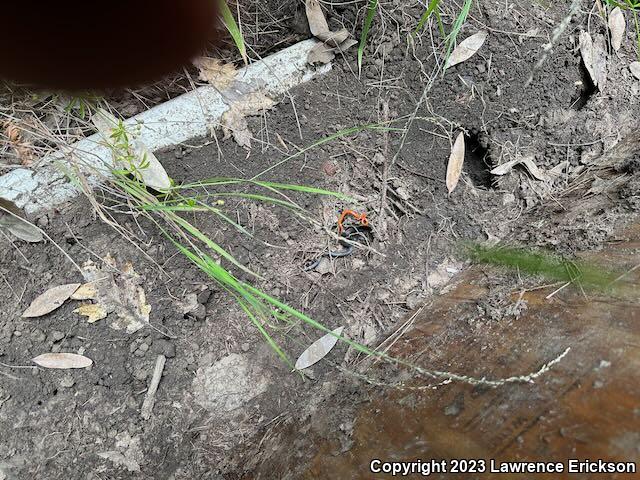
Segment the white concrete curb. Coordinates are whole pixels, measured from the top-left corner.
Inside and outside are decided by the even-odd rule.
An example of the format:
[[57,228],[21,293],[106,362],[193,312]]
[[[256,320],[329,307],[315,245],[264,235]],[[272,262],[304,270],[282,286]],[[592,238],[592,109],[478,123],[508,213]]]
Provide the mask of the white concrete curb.
[[[318,42],[312,39],[301,42],[240,70],[235,81],[227,90],[220,92],[212,86],[204,86],[128,119],[125,124],[138,134],[136,139],[152,151],[179,144],[195,137],[208,135],[212,126],[218,125],[222,115],[229,107],[229,103],[243,94],[260,91],[275,99],[292,88],[330,70],[330,64],[317,68],[309,66],[306,61],[308,53]],[[59,151],[42,158],[34,170],[18,168],[0,177],[0,197],[13,201],[29,215],[41,210],[50,209],[77,196],[81,192],[70,182],[63,172],[72,168],[72,163],[84,169],[90,185],[97,186],[100,176],[96,172],[108,173],[111,162],[111,150],[103,144],[101,134],[95,134],[74,144],[65,151]]]

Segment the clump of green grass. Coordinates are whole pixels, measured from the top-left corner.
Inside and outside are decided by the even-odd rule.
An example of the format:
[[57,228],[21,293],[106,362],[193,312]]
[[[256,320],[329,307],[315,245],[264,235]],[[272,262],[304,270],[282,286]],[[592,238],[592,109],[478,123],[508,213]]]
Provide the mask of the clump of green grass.
[[[422,30],[432,15],[435,16],[440,33],[445,42],[445,52],[444,63],[445,65],[456,43],[457,37],[462,27],[466,21],[474,0],[465,0],[462,8],[455,20],[450,31],[447,35],[441,16],[441,0],[431,0],[426,9],[421,17],[413,33],[414,36]],[[362,63],[370,29],[378,7],[378,0],[369,0],[362,32],[358,48],[358,67],[360,73],[361,71]]]
[[246,47],[241,29],[235,19],[226,1],[227,0],[217,0],[219,7],[223,23],[229,32],[235,44],[246,65],[248,63],[248,59],[246,51]]
[[636,34],[637,43],[636,47],[637,53],[638,58],[640,59],[640,20],[639,16],[640,8],[640,0],[625,0],[621,1],[611,0],[605,0],[605,3],[614,7],[618,7],[623,10],[627,10],[631,12],[633,16]]
[[499,246],[490,247],[472,243],[466,243],[461,245],[462,252],[474,262],[505,267],[512,269],[524,274],[541,276],[547,280],[557,282],[574,283],[584,289],[591,289],[601,291],[610,291],[617,280],[621,278],[621,273],[607,270],[595,265],[582,261],[568,259],[554,254],[534,251],[530,249]]

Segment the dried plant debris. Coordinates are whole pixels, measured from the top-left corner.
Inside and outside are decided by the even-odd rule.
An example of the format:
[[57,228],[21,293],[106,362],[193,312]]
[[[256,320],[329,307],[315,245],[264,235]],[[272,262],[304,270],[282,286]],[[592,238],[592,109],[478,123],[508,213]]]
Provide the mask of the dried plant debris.
[[19,239],[31,243],[43,242],[44,238],[41,230],[24,219],[23,211],[14,204],[14,203],[6,199],[0,198],[0,230],[6,230]]
[[607,60],[606,43],[602,35],[597,35],[595,42],[587,31],[581,31],[579,39],[580,50],[584,65],[587,70],[594,85],[602,92],[606,84],[607,76]]
[[331,32],[319,2],[316,0],[306,0],[306,14],[311,33],[319,40],[323,42],[312,49],[309,53],[307,59],[308,63],[313,64],[324,64],[328,63],[334,59],[337,51],[345,51],[359,42],[350,37],[350,33],[344,28],[336,32]]
[[[491,170],[490,173],[497,176],[502,176],[512,171],[515,166],[520,165],[524,166],[529,173],[536,179],[542,181],[547,181],[551,179],[547,172],[545,172],[536,165],[533,156],[525,156],[527,157],[522,157],[506,162]],[[559,172],[552,172],[555,176],[559,175],[562,170]]]
[[463,40],[452,52],[446,63],[445,68],[446,69],[463,62],[467,60],[477,53],[477,52],[484,44],[488,36],[488,32],[484,31],[480,31]]
[[462,172],[465,155],[465,143],[464,134],[462,131],[457,137],[452,148],[447,167],[446,178],[446,185],[449,193],[453,192],[457,185]]
[[313,365],[323,359],[335,346],[345,327],[339,327],[321,338],[315,342],[304,351],[297,360],[295,366],[296,370],[303,370]]
[[637,62],[632,62],[629,66],[629,68],[634,77],[640,80],[640,62],[636,61]]
[[622,42],[624,38],[626,29],[626,24],[623,11],[619,7],[615,7],[611,12],[609,16],[608,24],[611,38],[611,44],[613,49],[617,51],[621,48]]
[[93,283],[86,283],[81,285],[71,297],[72,300],[77,300],[81,301],[86,300],[95,300],[97,293],[97,286]]
[[[92,283],[97,289],[95,299],[97,307],[92,311],[85,309],[79,313],[97,321],[101,315],[114,317],[109,326],[116,330],[123,330],[130,334],[134,333],[148,324],[151,308],[147,303],[145,291],[142,287],[143,279],[135,271],[131,263],[127,262],[119,268],[116,261],[111,255],[107,255],[104,260],[104,265],[101,267],[88,260],[83,266],[83,273],[87,281]],[[86,314],[92,312],[92,317]]]
[[80,283],[73,283],[54,287],[48,290],[33,300],[30,306],[24,312],[22,315],[23,318],[35,318],[43,316],[54,311],[66,302],[76,290],[80,287]]
[[94,323],[100,320],[107,319],[108,313],[102,305],[98,304],[87,304],[79,307],[78,309],[74,310],[74,313],[87,317],[87,323]]
[[32,359],[32,361],[43,368],[54,369],[81,369],[90,367],[94,362],[90,359],[81,355],[69,353],[46,353]]
[[32,149],[28,142],[25,141],[23,133],[25,130],[19,126],[15,121],[6,121],[4,124],[4,133],[9,145],[15,153],[19,164],[26,166],[30,166],[33,162],[34,157]]
[[199,78],[204,81],[205,81],[219,90],[226,90],[235,80],[237,73],[235,66],[231,63],[223,63],[220,59],[205,57],[201,57],[193,61],[193,64],[199,69]]
[[251,147],[252,134],[249,128],[246,117],[259,114],[261,112],[272,108],[276,103],[262,92],[253,92],[242,96],[230,104],[229,109],[221,116],[221,124],[226,139],[233,135],[234,140],[241,146],[248,149]]

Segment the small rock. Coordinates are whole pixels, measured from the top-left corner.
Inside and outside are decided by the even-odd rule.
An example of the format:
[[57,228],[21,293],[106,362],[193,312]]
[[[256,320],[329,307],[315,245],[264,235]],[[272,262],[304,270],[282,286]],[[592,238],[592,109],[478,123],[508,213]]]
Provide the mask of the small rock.
[[137,348],[140,350],[144,352],[147,352],[149,348],[149,345],[145,343],[143,343]]
[[65,336],[66,335],[62,332],[58,331],[55,331],[50,334],[50,340],[54,342],[57,342],[62,340]]
[[329,161],[327,161],[322,164],[322,170],[327,176],[332,177],[337,174],[338,168],[335,162]]
[[199,304],[206,305],[209,300],[211,296],[211,290],[207,289],[200,292],[197,296],[197,300]]
[[161,354],[168,358],[174,358],[176,353],[175,345],[171,342],[165,339],[158,339],[153,342],[152,349],[153,352],[159,355]]
[[243,343],[241,346],[242,351],[244,352],[248,352],[250,349],[250,344],[248,343]]
[[63,388],[70,388],[74,386],[75,382],[74,378],[70,375],[65,375],[60,381],[60,386]]

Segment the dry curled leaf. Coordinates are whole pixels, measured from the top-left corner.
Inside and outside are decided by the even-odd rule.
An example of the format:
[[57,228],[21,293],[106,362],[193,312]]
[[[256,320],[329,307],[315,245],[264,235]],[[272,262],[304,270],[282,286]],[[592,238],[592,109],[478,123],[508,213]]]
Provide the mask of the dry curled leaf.
[[310,367],[325,357],[334,347],[338,341],[338,337],[342,334],[344,327],[339,327],[321,338],[315,342],[303,352],[297,360],[295,365],[295,369],[300,370]]
[[214,86],[219,90],[225,90],[234,82],[237,72],[235,66],[231,63],[223,63],[220,59],[205,57],[201,57],[193,61],[193,63],[199,70],[199,78]]
[[582,31],[579,38],[580,50],[584,65],[587,70],[594,85],[602,91],[606,83],[607,68],[606,63],[606,49],[602,36],[598,36],[595,43],[588,32]]
[[453,192],[457,185],[462,171],[465,155],[465,145],[464,134],[462,131],[456,139],[452,148],[447,167],[446,180],[446,185],[449,193]]
[[629,66],[629,68],[632,74],[639,80],[640,80],[640,62],[636,61],[632,62]]
[[109,326],[116,330],[123,330],[130,334],[134,333],[148,324],[151,308],[146,299],[146,295],[142,286],[143,280],[141,276],[137,274],[129,262],[119,267],[111,255],[107,254],[104,259],[105,266],[101,268],[89,261],[83,265],[83,273],[86,280],[96,286],[97,292],[95,299],[106,314],[115,314],[114,319]]
[[257,114],[272,107],[276,103],[262,92],[252,92],[241,97],[230,105],[229,109],[223,114],[220,121],[226,138],[233,136],[234,140],[241,146],[247,149],[251,147],[251,141],[252,135],[249,129],[246,117]]
[[51,288],[36,298],[22,315],[23,318],[36,318],[50,313],[60,307],[65,301],[69,299],[74,292],[80,287],[80,283],[74,283]]
[[453,51],[447,61],[445,67],[447,69],[457,64],[464,62],[470,58],[482,47],[488,36],[488,32],[484,31],[480,31],[463,40]]
[[334,59],[337,51],[345,51],[357,43],[350,35],[349,31],[344,28],[336,32],[332,32],[329,27],[319,2],[316,0],[306,0],[305,6],[308,23],[312,34],[323,43],[315,46],[309,53],[306,61],[311,64],[324,64],[328,63]]
[[619,7],[615,7],[609,15],[608,25],[610,31],[612,48],[617,51],[621,48],[622,42],[624,38],[626,28],[626,24],[623,12]]
[[46,353],[32,359],[32,361],[43,368],[54,369],[81,369],[90,367],[93,363],[93,361],[87,357],[81,355],[69,353]]
[[14,203],[6,199],[0,198],[0,229],[5,229],[21,240],[32,243],[37,243],[43,241],[44,237],[41,230],[24,219],[22,210]]
[[85,300],[95,300],[97,293],[97,288],[95,283],[86,283],[81,285],[71,297],[72,300],[76,300],[80,301]]
[[105,319],[108,315],[108,313],[101,304],[89,304],[87,305],[83,305],[78,308],[73,312],[87,317],[87,323],[94,323],[100,320]]
[[523,165],[532,176],[538,180],[543,181],[549,180],[549,176],[537,166],[533,158],[534,157],[523,157],[503,163],[489,172],[493,175],[500,176],[507,174],[517,165]]

